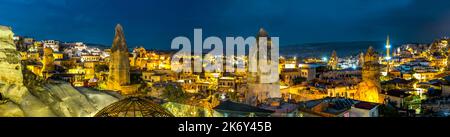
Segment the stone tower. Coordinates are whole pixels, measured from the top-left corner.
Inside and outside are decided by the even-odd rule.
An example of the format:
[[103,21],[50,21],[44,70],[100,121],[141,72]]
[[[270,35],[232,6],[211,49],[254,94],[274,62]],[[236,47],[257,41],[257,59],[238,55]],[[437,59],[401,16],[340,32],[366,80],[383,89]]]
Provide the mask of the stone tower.
[[380,101],[378,95],[381,91],[380,79],[380,70],[379,57],[372,47],[369,47],[364,57],[364,62],[362,70],[362,82],[358,84],[358,90],[355,98],[359,100],[370,102],[374,102],[378,103],[382,101]]
[[109,65],[109,74],[107,82],[108,82],[108,88],[116,90],[122,90],[122,86],[130,85],[130,66],[128,49],[126,43],[122,26],[118,24],[115,29],[115,38],[114,38],[111,50],[110,60]]
[[333,50],[332,54],[328,63],[328,65],[331,69],[336,70],[338,67],[338,59],[337,54],[335,50]]
[[[260,56],[258,49],[249,51],[255,54],[249,54],[249,61],[258,62],[257,68],[257,72],[249,72],[247,83],[248,87],[248,91],[245,96],[245,103],[251,105],[255,106],[269,98],[277,98],[281,97],[279,85],[279,81],[273,82],[274,79],[279,79],[278,77],[279,76],[278,69],[274,70],[270,70],[267,72],[263,71],[259,66],[259,61],[263,60],[264,61],[269,61],[272,63],[279,61],[278,57],[275,59],[271,59],[272,41],[269,36],[267,32],[262,28],[261,28],[258,33],[256,37],[256,46],[260,49],[259,41],[261,37],[267,37],[267,52],[266,56]],[[277,76],[277,77],[266,77],[270,75],[271,76]],[[278,68],[278,64],[276,64],[276,68]]]

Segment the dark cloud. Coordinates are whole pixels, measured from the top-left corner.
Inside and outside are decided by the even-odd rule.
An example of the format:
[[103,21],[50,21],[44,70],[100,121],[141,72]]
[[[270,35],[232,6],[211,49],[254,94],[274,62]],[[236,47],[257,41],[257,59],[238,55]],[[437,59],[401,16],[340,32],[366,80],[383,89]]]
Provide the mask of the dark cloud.
[[57,39],[67,41],[83,41],[108,45],[112,42],[114,24],[119,23],[123,24],[129,45],[144,45],[149,48],[169,48],[172,38],[182,35],[191,36],[194,28],[203,28],[205,36],[215,35],[223,37],[228,36],[253,36],[260,27],[264,27],[272,35],[280,37],[281,45],[311,42],[383,40],[388,33],[396,42],[417,42],[430,41],[436,38],[447,35],[450,30],[448,26],[450,22],[450,9],[446,7],[450,5],[450,1],[444,0],[317,0],[224,0],[217,1],[205,0],[131,0],[125,1],[119,0],[1,0],[0,7],[3,11],[0,14],[0,24],[12,26],[17,34],[31,36],[41,39]]

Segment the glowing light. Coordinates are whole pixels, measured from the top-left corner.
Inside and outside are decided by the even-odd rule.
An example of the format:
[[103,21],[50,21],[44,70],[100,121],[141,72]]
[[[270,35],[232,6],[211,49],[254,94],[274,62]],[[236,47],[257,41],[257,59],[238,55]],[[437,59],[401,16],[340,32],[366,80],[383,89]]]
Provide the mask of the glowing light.
[[391,48],[391,45],[386,45],[386,48]]
[[323,57],[322,59],[323,61],[327,61],[328,60],[327,57]]
[[353,65],[352,68],[355,69],[358,67],[355,65]]
[[296,64],[285,64],[285,68],[290,69],[296,68],[295,65]]
[[226,99],[225,93],[222,93],[220,97],[222,100]]

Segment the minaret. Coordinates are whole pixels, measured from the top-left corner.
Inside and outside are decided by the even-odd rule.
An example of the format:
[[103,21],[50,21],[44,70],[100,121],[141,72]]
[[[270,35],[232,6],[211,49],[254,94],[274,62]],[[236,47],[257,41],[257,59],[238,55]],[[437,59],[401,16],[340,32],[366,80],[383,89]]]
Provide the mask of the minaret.
[[389,73],[390,67],[390,59],[391,61],[390,50],[391,46],[390,43],[389,34],[387,37],[385,48],[386,46],[386,60],[387,64],[386,71],[386,75],[390,74]]
[[386,60],[390,60],[391,59],[390,52],[390,48],[391,48],[389,36],[388,34],[387,38],[385,48],[386,46]]

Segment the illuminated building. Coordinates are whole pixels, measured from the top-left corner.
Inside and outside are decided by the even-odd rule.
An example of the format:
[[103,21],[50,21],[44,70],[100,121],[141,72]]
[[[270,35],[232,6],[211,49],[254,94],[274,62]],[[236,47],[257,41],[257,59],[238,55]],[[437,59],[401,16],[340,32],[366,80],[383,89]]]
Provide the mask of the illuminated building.
[[218,82],[218,91],[223,92],[235,92],[236,90],[236,79],[233,77],[221,77]]
[[294,85],[295,83],[294,84],[294,79],[299,78],[303,77],[302,76],[301,73],[299,69],[283,69],[280,74],[280,80],[285,83],[289,85]]
[[426,81],[431,80],[435,78],[435,75],[439,74],[435,72],[425,71],[419,71],[421,72],[417,72],[413,74],[413,77],[418,80],[421,81]]
[[327,87],[328,98],[329,97],[340,97],[353,99],[355,98],[355,94],[357,91],[357,86],[353,85],[336,85],[338,86],[333,86]]
[[307,58],[302,61],[305,63],[323,63],[327,61],[327,58],[325,57],[321,58],[323,59],[317,58]]
[[320,79],[323,80],[330,82],[328,83],[339,84],[356,84],[360,82],[361,80],[361,70],[359,69],[348,68],[348,69],[335,70],[331,71],[327,71],[320,73]]
[[84,63],[85,77],[84,79],[90,80],[95,78],[95,66],[99,63],[97,62],[84,62],[83,65]]
[[285,59],[284,58],[280,59],[282,66],[279,71],[280,75],[280,80],[285,83],[289,85],[294,85],[294,79],[299,78],[301,77],[301,73],[296,63],[297,63],[296,57]]
[[310,81],[316,78],[317,72],[317,68],[321,67],[323,65],[317,64],[299,64],[299,68],[300,74],[301,77],[306,78],[307,81]]
[[102,56],[96,55],[82,55],[80,58],[81,62],[95,62],[100,61],[101,57]]
[[30,60],[40,60],[40,54],[37,52],[29,52],[25,55],[27,55],[27,59]]
[[149,71],[163,69],[167,70],[171,68],[170,61],[170,55],[166,55],[153,51],[148,51],[144,48],[143,47],[139,47],[134,49],[130,58],[130,64],[133,68],[141,70],[145,70]]
[[287,59],[286,58],[284,65],[284,69],[296,69],[297,67],[297,58],[295,57]]
[[281,89],[280,91],[286,99],[287,98],[294,100],[298,102],[305,101],[320,99],[327,97],[327,95],[326,91],[323,91],[322,87],[311,86],[301,85],[294,85],[296,86],[291,86],[287,88]]
[[214,85],[212,83],[208,82],[196,82],[198,92],[202,92],[204,93],[211,90],[214,90]]
[[63,59],[64,58],[64,54],[59,52],[53,52],[53,56],[55,60],[59,59]]
[[58,52],[59,52],[59,41],[51,40],[47,40],[43,41],[43,44],[44,48],[51,48],[53,51]]

